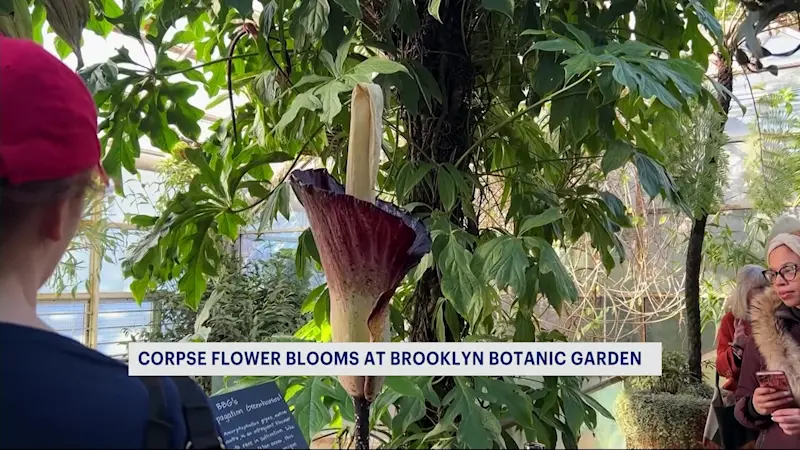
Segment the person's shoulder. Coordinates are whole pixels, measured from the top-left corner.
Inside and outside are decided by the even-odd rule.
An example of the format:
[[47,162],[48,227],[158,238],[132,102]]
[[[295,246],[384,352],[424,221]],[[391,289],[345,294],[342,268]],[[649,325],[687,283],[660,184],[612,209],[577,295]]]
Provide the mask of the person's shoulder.
[[[201,403],[208,408],[208,420],[214,421],[209,398],[202,388],[190,377],[182,376],[172,377],[161,377],[165,401],[166,414],[173,427],[173,443],[182,447],[190,439],[185,412],[189,410],[195,410]],[[219,433],[216,422],[204,424],[203,428],[213,427]]]
[[733,326],[736,319],[735,315],[731,311],[727,311],[722,317],[720,321],[721,325],[731,326],[732,327]]

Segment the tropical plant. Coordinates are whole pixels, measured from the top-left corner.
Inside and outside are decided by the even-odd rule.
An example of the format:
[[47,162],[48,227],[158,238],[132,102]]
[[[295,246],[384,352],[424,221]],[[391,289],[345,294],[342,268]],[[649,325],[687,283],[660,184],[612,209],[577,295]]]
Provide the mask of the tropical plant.
[[[130,222],[147,231],[126,265],[134,295],[140,299],[165,281],[175,280],[189,307],[197,309],[210,281],[220,275],[221,255],[252,213],[265,228],[279,215],[289,216],[290,189],[278,164],[295,168],[302,159],[311,159],[342,181],[346,172],[346,145],[350,116],[344,95],[361,81],[382,85],[385,101],[383,153],[377,177],[381,195],[424,221],[433,238],[432,250],[396,291],[390,310],[393,340],[436,341],[545,341],[564,338],[539,327],[532,306],[542,297],[557,311],[578,296],[573,282],[561,263],[558,247],[588,235],[606,271],[625,258],[617,233],[631,221],[620,198],[596,187],[607,174],[632,163],[647,194],[687,208],[664,166],[663,143],[676,136],[672,125],[693,99],[703,106],[715,101],[702,86],[708,54],[694,49],[711,48],[722,36],[710,1],[518,2],[493,1],[329,0],[274,1],[202,0],[108,1],[92,1],[86,28],[103,36],[116,29],[145,48],[149,61],[134,61],[124,47],[109,61],[80,69],[101,110],[105,170],[118,180],[123,170],[134,172],[142,133],[157,147],[190,162],[198,170],[186,191],[175,194],[158,217],[136,216]],[[372,407],[371,420],[377,429],[390,429],[389,446],[460,447],[519,446],[520,435],[552,447],[559,441],[574,449],[583,426],[593,427],[602,407],[581,392],[580,378],[550,377],[533,381],[471,377],[391,379]],[[346,428],[353,420],[352,401],[332,378],[292,377],[279,380],[306,437],[311,438],[325,427]],[[313,290],[303,309],[315,317],[294,334],[296,339],[329,341],[329,299],[325,285]],[[213,97],[212,104],[228,102],[233,114],[214,123],[211,138],[201,139],[199,121],[206,113],[188,101],[200,87]],[[319,263],[314,240],[308,231],[301,236],[296,265]],[[49,15],[35,2],[32,27],[39,31]],[[192,53],[197,64],[175,58],[175,51]],[[75,47],[56,45],[65,54]],[[71,34],[60,42],[76,42]]]
[[[266,260],[252,260],[243,265],[237,258],[224,258],[224,276],[214,280],[212,287],[201,299],[201,308],[205,306],[213,292],[222,294],[209,308],[209,315],[202,325],[209,329],[206,341],[211,342],[265,342],[275,335],[292,333],[306,321],[300,311],[309,291],[308,275],[298,276],[294,263],[294,251],[283,250]],[[183,296],[176,291],[164,289],[149,293],[147,298],[158,312],[159,318],[151,329],[138,336],[139,340],[166,342],[181,341],[194,333],[198,312],[186,305]]]
[[728,174],[727,153],[724,147],[728,140],[724,132],[724,125],[727,120],[727,111],[723,114],[708,105],[697,109],[692,116],[683,115],[675,125],[680,131],[677,137],[667,142],[665,153],[669,154],[667,168],[673,176],[677,186],[687,203],[689,216],[692,220],[692,225],[688,240],[685,271],[685,304],[688,341],[689,367],[692,374],[698,379],[702,378],[701,360],[702,356],[700,298],[700,277],[702,273],[702,253],[708,217],[721,207],[723,190],[727,183]]
[[759,98],[756,104],[758,115],[757,121],[751,128],[751,136],[749,141],[747,158],[745,162],[745,180],[753,207],[768,216],[775,217],[800,204],[800,151],[800,118],[794,113],[793,103],[797,95],[795,89],[785,88],[775,93],[765,95]]
[[[205,320],[198,324],[198,311],[187,306],[182,295],[174,289],[162,289],[149,293],[146,298],[153,306],[156,318],[151,327],[130,336],[134,341],[167,342],[178,342],[186,340],[194,336],[200,325],[206,330],[203,337],[206,342],[264,342],[276,335],[292,333],[307,320],[307,315],[300,312],[309,291],[308,276],[297,276],[293,254],[292,250],[282,250],[269,259],[249,261],[242,267],[242,261],[234,257],[223,258],[224,275],[214,280],[210,290],[205,293],[201,301],[201,310],[208,306]],[[210,377],[198,377],[198,381],[208,394],[212,394]]]

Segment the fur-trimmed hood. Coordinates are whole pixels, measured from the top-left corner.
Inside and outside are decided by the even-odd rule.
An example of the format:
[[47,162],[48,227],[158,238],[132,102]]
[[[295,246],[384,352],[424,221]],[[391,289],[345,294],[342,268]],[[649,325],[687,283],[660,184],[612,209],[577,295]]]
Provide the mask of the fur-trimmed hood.
[[[796,335],[800,329],[800,315],[796,315],[787,307],[783,303],[773,289],[769,288],[752,300],[750,310],[753,338],[764,361],[766,370],[779,370],[785,372],[791,387],[794,398],[800,405],[800,346]],[[791,335],[789,330],[795,331]]]

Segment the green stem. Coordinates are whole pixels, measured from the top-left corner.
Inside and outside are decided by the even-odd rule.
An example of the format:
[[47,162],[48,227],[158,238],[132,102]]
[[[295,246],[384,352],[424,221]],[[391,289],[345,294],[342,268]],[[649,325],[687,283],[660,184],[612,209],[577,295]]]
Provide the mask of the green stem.
[[513,114],[491,128],[478,139],[473,145],[469,147],[463,155],[456,161],[455,166],[458,167],[462,164],[469,154],[476,150],[478,147],[504,127],[510,123],[534,109],[540,106],[546,102],[585,81],[594,72],[589,72],[574,82],[564,86],[564,87],[544,97],[535,103]]

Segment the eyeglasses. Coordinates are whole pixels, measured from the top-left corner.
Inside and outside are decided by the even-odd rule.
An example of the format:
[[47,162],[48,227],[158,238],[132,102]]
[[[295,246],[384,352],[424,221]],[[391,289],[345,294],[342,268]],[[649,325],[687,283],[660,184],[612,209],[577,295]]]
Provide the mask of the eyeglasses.
[[766,270],[762,272],[766,280],[770,283],[774,283],[778,275],[779,275],[787,282],[793,281],[797,274],[798,264],[791,263],[784,266],[778,271],[770,270]]

